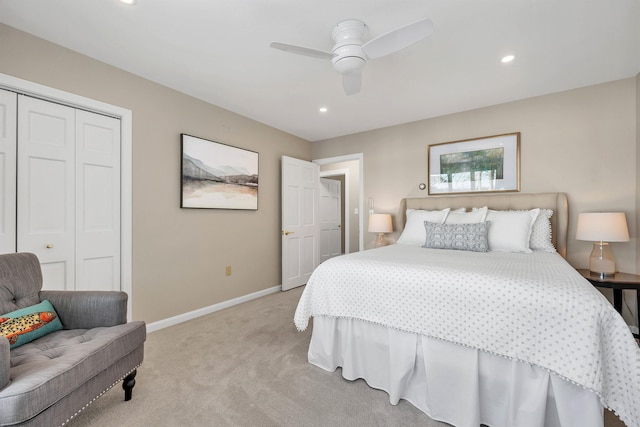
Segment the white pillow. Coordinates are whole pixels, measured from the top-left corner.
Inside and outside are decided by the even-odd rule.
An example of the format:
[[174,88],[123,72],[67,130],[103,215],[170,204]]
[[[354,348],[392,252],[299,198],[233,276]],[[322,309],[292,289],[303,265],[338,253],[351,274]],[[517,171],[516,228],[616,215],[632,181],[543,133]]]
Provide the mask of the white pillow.
[[446,218],[445,223],[448,224],[462,224],[479,223],[485,221],[488,209],[486,206],[481,208],[476,208],[471,212],[450,212]]
[[489,210],[486,216],[486,220],[490,222],[488,237],[490,250],[497,251],[531,253],[530,240],[533,224],[539,215],[540,209],[535,208],[528,211],[499,211]]
[[553,214],[553,210],[549,209],[540,209],[540,213],[533,224],[530,240],[530,248],[534,251],[543,251],[555,253],[556,249],[552,242],[552,232],[550,219]]
[[436,223],[444,223],[450,209],[446,209],[437,211],[429,211],[423,210],[407,209],[406,214],[407,220],[403,231],[397,243],[407,244],[419,246],[424,246],[426,238],[425,221]]

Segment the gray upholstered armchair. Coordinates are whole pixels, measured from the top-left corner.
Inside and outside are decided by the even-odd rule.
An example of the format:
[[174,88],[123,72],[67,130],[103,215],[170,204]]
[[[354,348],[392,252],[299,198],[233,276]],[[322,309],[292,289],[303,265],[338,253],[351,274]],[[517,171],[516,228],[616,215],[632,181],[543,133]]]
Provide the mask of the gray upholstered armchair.
[[[126,322],[127,293],[121,292],[75,291],[41,291],[42,276],[37,256],[27,253],[0,255],[0,328],[10,322],[1,315],[38,304],[47,299],[55,310],[55,317],[59,318],[62,328],[19,346],[10,349],[11,340],[0,335],[0,426],[59,426],[65,424],[96,398],[123,379],[126,400],[130,400],[137,367],[142,363],[146,328],[143,321]],[[5,337],[9,326],[4,327]]]

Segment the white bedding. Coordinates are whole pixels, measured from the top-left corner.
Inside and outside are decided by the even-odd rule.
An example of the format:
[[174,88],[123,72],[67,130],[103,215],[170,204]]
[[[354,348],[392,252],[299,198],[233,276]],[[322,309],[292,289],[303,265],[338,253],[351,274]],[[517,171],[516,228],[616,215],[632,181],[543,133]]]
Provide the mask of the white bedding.
[[543,252],[520,254],[500,252],[477,253],[460,251],[433,250],[407,245],[394,245],[387,247],[333,258],[320,265],[310,278],[296,310],[295,323],[298,329],[305,330],[310,316],[322,316],[357,319],[470,347],[512,359],[529,363],[548,370],[562,378],[586,388],[600,396],[603,405],[615,411],[628,426],[640,426],[640,351],[623,320],[603,296],[585,280],[558,254]]
[[458,427],[477,427],[482,425],[496,427],[604,427],[603,408],[597,395],[536,366],[434,338],[393,329],[361,320],[316,316],[313,321],[313,331],[308,353],[308,362],[331,373],[341,366],[341,375],[347,380],[364,379],[370,387],[387,391],[391,405],[397,405],[400,399],[406,400],[433,419]]

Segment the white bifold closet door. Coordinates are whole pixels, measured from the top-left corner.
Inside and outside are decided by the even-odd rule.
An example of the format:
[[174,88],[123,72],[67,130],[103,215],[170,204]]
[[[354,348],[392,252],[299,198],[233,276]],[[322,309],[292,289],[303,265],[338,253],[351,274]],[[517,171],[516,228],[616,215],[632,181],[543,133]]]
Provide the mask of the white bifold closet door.
[[[17,138],[15,211],[16,209],[15,252],[34,252],[40,260],[43,274],[43,288],[59,290],[120,290],[120,121],[114,118],[22,95],[17,95]],[[2,197],[7,205],[12,202],[8,197]]]

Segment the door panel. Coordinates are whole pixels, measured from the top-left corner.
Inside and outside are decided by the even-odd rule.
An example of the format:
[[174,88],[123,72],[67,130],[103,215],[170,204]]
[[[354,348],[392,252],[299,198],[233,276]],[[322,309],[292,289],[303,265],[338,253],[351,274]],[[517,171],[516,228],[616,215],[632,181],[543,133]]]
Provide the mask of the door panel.
[[341,217],[341,181],[324,178],[320,178],[320,262],[342,254]]
[[76,184],[76,290],[120,290],[120,120],[84,111],[76,111],[76,166],[79,175]]
[[319,256],[318,223],[317,214],[319,199],[318,184],[319,166],[313,163],[282,156],[282,186],[281,190],[282,202],[282,289],[286,290],[305,284],[319,262]]
[[120,282],[119,278],[115,274],[117,269],[115,265],[116,259],[113,255],[100,258],[89,258],[85,256],[79,261],[78,275],[83,280],[78,282],[77,290],[121,290],[117,286]]
[[0,90],[0,253],[10,253],[16,251],[16,211],[15,207],[16,187],[16,128],[17,106],[17,94],[6,90]]
[[60,261],[41,262],[41,269],[43,277],[43,289],[46,282],[46,290],[74,290],[68,286],[71,281],[72,283],[72,277],[69,276],[69,270],[68,263],[65,259]]
[[41,262],[43,273],[43,289],[74,290],[74,265],[75,243],[74,234],[75,212],[74,208],[75,154],[75,110],[65,106],[20,95],[18,103],[18,124],[17,209],[19,213],[17,217],[17,251],[35,253]]

